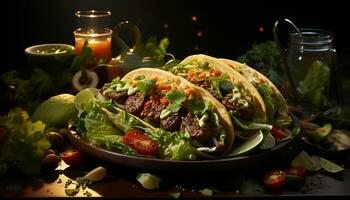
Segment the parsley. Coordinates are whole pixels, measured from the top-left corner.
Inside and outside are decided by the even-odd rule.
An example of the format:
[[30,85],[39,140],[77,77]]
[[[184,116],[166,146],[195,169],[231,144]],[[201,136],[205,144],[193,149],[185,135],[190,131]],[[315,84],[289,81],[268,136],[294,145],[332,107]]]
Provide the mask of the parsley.
[[137,88],[140,90],[144,97],[145,96],[153,89],[154,85],[155,87],[156,80],[152,79],[153,80],[146,80],[142,82],[138,82],[137,84]]
[[204,100],[198,100],[200,99],[193,98],[188,101],[188,108],[190,112],[196,115],[202,115],[207,111],[209,107],[209,103],[208,101],[203,99]]

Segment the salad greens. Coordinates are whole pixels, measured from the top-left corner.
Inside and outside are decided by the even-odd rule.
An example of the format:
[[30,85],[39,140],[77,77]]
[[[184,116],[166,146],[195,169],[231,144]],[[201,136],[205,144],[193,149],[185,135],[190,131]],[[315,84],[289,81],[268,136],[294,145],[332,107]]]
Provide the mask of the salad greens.
[[248,50],[245,54],[238,57],[237,60],[238,62],[245,63],[250,66],[254,68],[263,74],[270,80],[279,88],[281,88],[283,81],[282,75],[280,67],[280,56],[276,45],[274,41],[267,41],[265,42],[253,45],[252,49]]
[[[158,141],[160,148],[158,156],[163,159],[182,160],[193,160],[198,158],[194,155],[195,149],[191,144],[191,140],[188,133],[171,133],[160,128],[156,128],[135,116],[126,112],[121,109],[114,107],[111,101],[99,100],[92,96],[89,96],[94,100],[84,99],[87,102],[93,105],[91,106],[85,106],[90,110],[83,111],[79,118],[75,119],[74,123],[77,127],[82,132],[82,136],[97,145],[105,148],[109,150],[116,150],[129,155],[139,155],[136,151],[129,147],[123,144],[122,133],[130,130],[141,129],[145,131],[147,135]],[[179,103],[178,93],[175,93],[169,96],[173,101]],[[180,100],[182,99],[180,94]]]
[[0,128],[3,129],[6,135],[6,139],[2,143],[0,147],[0,175],[4,174],[8,170],[17,170],[22,173],[26,175],[34,175],[39,174],[41,167],[41,159],[45,154],[46,150],[50,148],[50,144],[48,140],[44,137],[45,124],[40,121],[34,122],[31,121],[27,112],[20,108],[16,108],[9,111],[8,115],[0,117]]
[[330,77],[330,70],[329,66],[324,63],[320,61],[315,61],[309,68],[306,76],[304,80],[299,82],[299,86],[298,89],[302,96],[301,99],[312,106],[316,107],[317,108],[321,106],[327,105],[326,98],[324,95],[325,88]]

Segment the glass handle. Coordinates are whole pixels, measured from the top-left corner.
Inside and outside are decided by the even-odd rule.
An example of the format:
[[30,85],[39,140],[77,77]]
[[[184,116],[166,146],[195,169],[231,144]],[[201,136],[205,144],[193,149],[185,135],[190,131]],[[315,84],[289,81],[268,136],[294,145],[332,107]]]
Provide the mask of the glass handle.
[[[278,26],[280,22],[280,20],[278,20],[274,23],[273,30],[273,34],[276,44],[278,50],[280,54],[282,59],[281,59],[283,70],[284,70],[287,77],[288,81],[290,84],[292,90],[291,91],[294,97],[297,97],[297,89],[291,74],[289,66],[287,62],[286,55],[286,48],[283,48],[283,46],[278,35]],[[283,21],[288,23],[291,27],[299,33],[300,37],[302,36],[301,32],[299,30],[289,19],[283,19]]]
[[[113,39],[116,43],[122,54],[130,51],[130,49],[136,49],[141,45],[141,34],[139,29],[135,24],[128,22],[130,21],[124,21],[126,22],[122,22],[115,26],[113,32]],[[126,29],[132,33],[134,37],[134,46],[131,48],[128,45],[119,35],[120,31],[124,29]]]

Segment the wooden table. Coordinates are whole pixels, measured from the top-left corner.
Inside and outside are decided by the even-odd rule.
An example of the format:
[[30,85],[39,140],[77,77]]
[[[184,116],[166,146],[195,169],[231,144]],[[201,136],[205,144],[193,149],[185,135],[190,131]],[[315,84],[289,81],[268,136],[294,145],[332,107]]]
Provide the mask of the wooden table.
[[76,196],[79,197],[96,196],[120,198],[168,198],[173,194],[180,194],[182,198],[201,198],[206,197],[199,191],[205,188],[211,189],[213,193],[212,197],[217,198],[262,197],[299,196],[350,196],[350,156],[348,155],[339,161],[345,165],[346,169],[343,173],[333,175],[325,172],[320,172],[312,174],[309,173],[306,179],[306,183],[303,187],[296,189],[270,190],[266,189],[262,183],[262,177],[265,172],[272,169],[286,169],[290,163],[280,163],[277,161],[271,165],[264,163],[241,172],[234,172],[222,174],[206,175],[186,175],[156,174],[162,178],[159,189],[153,191],[149,191],[143,188],[136,180],[137,173],[144,172],[138,169],[132,169],[117,165],[101,161],[92,157],[87,157],[85,164],[77,169],[73,169],[63,162],[55,171],[45,173],[38,177],[28,178],[12,174],[2,177],[0,181],[0,199],[3,197],[68,197],[65,192],[65,184],[68,179],[75,180],[76,177],[82,176],[87,172],[98,166],[103,166],[107,168],[108,174],[102,181],[93,183],[84,190],[80,189]]

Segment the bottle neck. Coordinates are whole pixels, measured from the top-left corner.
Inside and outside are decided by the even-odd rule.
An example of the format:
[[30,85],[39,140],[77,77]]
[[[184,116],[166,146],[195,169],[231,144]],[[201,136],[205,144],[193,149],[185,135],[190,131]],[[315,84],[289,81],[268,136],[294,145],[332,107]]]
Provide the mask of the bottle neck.
[[289,35],[289,48],[292,49],[300,49],[312,51],[327,51],[325,50],[333,49],[333,34],[330,32],[324,30],[318,29],[300,29],[301,33],[301,35],[296,32],[290,32]]

